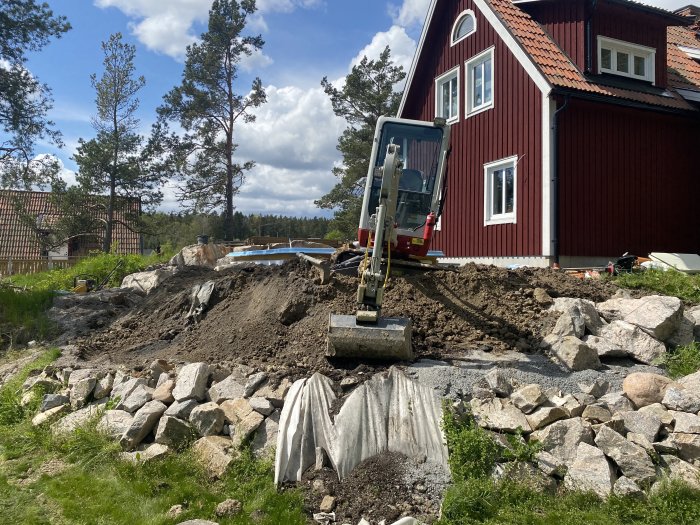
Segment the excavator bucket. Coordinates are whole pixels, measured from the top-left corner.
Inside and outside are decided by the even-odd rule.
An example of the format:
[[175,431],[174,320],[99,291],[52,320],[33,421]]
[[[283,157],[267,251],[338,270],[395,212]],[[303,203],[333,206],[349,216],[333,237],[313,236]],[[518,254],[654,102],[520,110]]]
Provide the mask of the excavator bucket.
[[358,323],[355,315],[335,315],[331,314],[329,319],[328,340],[326,355],[330,357],[339,357],[390,360],[413,360],[413,353],[411,343],[412,326],[410,318],[395,318],[379,317],[377,324],[364,324]]

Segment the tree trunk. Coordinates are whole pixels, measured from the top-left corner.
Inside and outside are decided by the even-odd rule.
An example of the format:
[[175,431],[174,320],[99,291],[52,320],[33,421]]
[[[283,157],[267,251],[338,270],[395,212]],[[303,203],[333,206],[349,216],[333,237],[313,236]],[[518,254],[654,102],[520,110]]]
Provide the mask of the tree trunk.
[[105,253],[109,253],[111,249],[114,215],[115,193],[115,184],[114,177],[111,177],[110,184],[110,193],[108,201],[107,214],[107,218],[102,251]]
[[234,178],[232,159],[232,151],[233,147],[232,138],[229,134],[227,138],[226,148],[227,162],[226,170],[227,168],[226,191],[226,198],[224,220],[223,226],[224,228],[224,236],[226,241],[230,241],[234,240],[233,223],[233,176]]

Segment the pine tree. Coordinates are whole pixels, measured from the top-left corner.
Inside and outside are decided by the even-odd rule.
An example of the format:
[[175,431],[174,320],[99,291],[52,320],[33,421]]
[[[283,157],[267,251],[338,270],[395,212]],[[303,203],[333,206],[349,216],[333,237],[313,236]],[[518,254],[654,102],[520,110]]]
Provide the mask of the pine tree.
[[[228,241],[234,238],[233,217],[233,200],[245,178],[245,173],[254,166],[254,162],[236,163],[234,157],[237,145],[234,141],[234,127],[240,121],[247,123],[256,119],[249,111],[266,102],[266,95],[259,78],[255,78],[249,91],[238,85],[240,60],[261,50],[264,44],[261,36],[244,35],[247,20],[256,10],[255,0],[214,0],[209,13],[208,29],[197,43],[188,46],[181,84],[164,96],[164,103],[158,110],[160,119],[155,127],[151,140],[152,148],[165,154],[162,168],[170,174],[180,176],[182,180],[180,200],[196,211],[209,211],[223,208],[225,237]],[[177,122],[186,133],[178,135],[169,131],[168,122]]]
[[401,99],[401,92],[395,91],[395,86],[405,78],[405,74],[401,66],[396,66],[392,61],[388,45],[376,60],[370,60],[365,56],[348,74],[342,89],[336,89],[325,76],[321,83],[326,94],[330,97],[334,112],[338,116],[343,117],[349,125],[338,140],[337,148],[343,156],[343,166],[333,168],[333,174],[341,180],[325,195],[314,203],[321,208],[335,209],[332,229],[339,231],[347,238],[354,238],[357,233],[361,208],[363,187],[362,179],[366,177],[376,123],[381,116],[395,115]]

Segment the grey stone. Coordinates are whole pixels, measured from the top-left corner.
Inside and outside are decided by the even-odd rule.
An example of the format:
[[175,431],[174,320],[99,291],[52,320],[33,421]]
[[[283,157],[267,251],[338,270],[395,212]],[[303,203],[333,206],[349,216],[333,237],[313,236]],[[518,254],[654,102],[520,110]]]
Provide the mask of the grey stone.
[[599,358],[620,357],[627,356],[627,351],[618,345],[606,338],[593,335],[585,335],[582,339],[585,344],[594,350],[598,353]]
[[538,492],[548,492],[552,493],[556,491],[557,485],[556,480],[544,474],[530,463],[519,461],[515,461],[496,466],[493,476],[497,479],[504,479],[511,480],[528,487],[532,490]]
[[573,461],[576,457],[578,445],[584,443],[591,445],[594,443],[592,429],[586,425],[580,417],[555,422],[543,429],[535,432],[530,436],[530,441],[539,441],[542,445],[543,450],[562,460],[567,464]]
[[550,306],[555,302],[545,289],[541,288],[535,288],[533,291],[533,297],[535,301],[539,304],[543,306]]
[[572,394],[578,402],[585,406],[587,406],[596,403],[596,398],[595,398],[589,394],[587,394],[580,392],[575,392],[577,393]]
[[670,378],[657,374],[640,372],[636,372],[626,376],[623,382],[623,391],[637,409],[655,403],[659,403],[663,400],[666,390],[673,382]]
[[536,430],[544,427],[558,420],[564,419],[569,417],[569,414],[563,407],[541,407],[530,414],[526,416],[526,418],[532,430]]
[[119,439],[130,427],[133,422],[134,416],[128,412],[121,410],[106,410],[102,416],[96,427],[96,429],[113,439]]
[[163,456],[170,452],[170,448],[166,445],[155,443],[149,444],[141,444],[137,446],[135,451],[130,452],[126,451],[121,453],[120,456],[123,460],[138,464],[144,463]]
[[93,393],[93,399],[98,400],[105,398],[109,396],[112,390],[114,382],[114,375],[108,372],[102,379],[98,380],[95,386]]
[[527,434],[532,430],[524,414],[519,409],[512,405],[508,405],[504,407],[499,399],[494,399],[490,401],[484,401],[472,399],[471,403],[473,415],[478,424],[483,427],[504,432],[512,433],[521,430]]
[[133,413],[138,410],[153,398],[153,389],[143,384],[138,384],[132,391],[122,402],[118,405],[120,409],[126,410],[128,412]]
[[266,418],[256,430],[251,443],[251,449],[254,454],[259,457],[266,457],[270,458],[274,457],[277,438],[279,430],[279,424],[271,418]]
[[559,478],[563,478],[567,469],[563,460],[545,451],[539,451],[535,457],[535,462],[542,472],[547,475]]
[[332,512],[335,507],[336,502],[334,497],[326,494],[322,500],[319,509],[322,512]]
[[682,481],[697,490],[700,490],[700,468],[693,465],[674,456],[668,455],[663,455],[661,458],[668,470],[670,479]]
[[694,328],[694,337],[696,341],[700,341],[700,304],[687,310],[689,317],[693,319],[695,325]]
[[675,432],[669,435],[669,439],[677,449],[679,457],[687,461],[694,461],[700,459],[700,434],[690,434]]
[[92,378],[96,379],[97,374],[97,370],[93,369],[80,369],[71,371],[69,377],[68,382],[68,386],[72,387],[79,382],[85,379]]
[[269,415],[275,410],[270,401],[264,398],[257,397],[253,397],[248,400],[252,408],[257,412],[265,416]]
[[628,432],[626,437],[630,442],[643,448],[647,453],[650,457],[654,458],[657,454],[656,450],[654,449],[653,444],[647,437],[642,434],[632,432]]
[[62,415],[67,413],[71,407],[67,404],[63,404],[65,405],[58,406],[39,413],[33,417],[32,422],[32,426],[39,426],[51,421]]
[[700,395],[681,387],[669,386],[666,391],[661,403],[670,410],[695,413],[700,412]]
[[629,432],[641,434],[652,443],[655,441],[661,426],[661,421],[656,415],[642,412],[629,411],[627,412],[622,412],[621,414],[624,420],[624,426],[626,431]]
[[154,429],[158,421],[167,408],[164,404],[158,401],[150,401],[137,411],[129,428],[125,431],[120,440],[122,447],[127,450],[132,450]]
[[182,522],[181,522],[177,525],[219,525],[218,523],[207,520],[199,519],[192,519],[194,520],[189,520]]
[[667,410],[661,403],[653,403],[639,409],[638,412],[646,414],[651,414],[657,417],[661,421],[662,425],[667,426],[671,426],[675,420],[672,413]]
[[670,415],[674,418],[675,422],[674,431],[677,432],[692,434],[700,434],[700,416],[685,412],[671,411]]
[[671,438],[668,438],[663,441],[653,443],[653,447],[655,451],[659,454],[678,454],[678,446],[673,442]]
[[618,478],[613,487],[613,492],[616,496],[623,497],[631,497],[640,499],[644,499],[646,496],[643,490],[630,478],[623,476]]
[[167,404],[173,402],[174,398],[172,393],[176,382],[172,379],[166,379],[162,382],[159,381],[152,395],[154,400],[160,401]]
[[67,415],[54,423],[51,427],[54,434],[67,434],[72,432],[78,428],[87,424],[92,418],[97,416],[104,407],[104,400],[100,400],[100,401],[86,406],[78,410]]
[[220,517],[226,517],[233,516],[239,513],[242,509],[242,504],[240,501],[233,499],[226,499],[226,500],[218,504],[215,510],[215,514]]
[[170,267],[166,267],[148,271],[138,272],[125,276],[121,284],[121,288],[129,289],[142,294],[148,295],[163,282],[174,274],[174,268]]
[[206,389],[209,372],[209,366],[205,363],[191,363],[183,367],[179,372],[173,392],[173,396],[176,401],[183,401],[189,399],[205,400],[206,395]]
[[69,397],[64,395],[58,394],[45,394],[43,397],[39,412],[44,412],[53,408],[61,406],[69,403],[70,401]]
[[641,484],[650,484],[656,477],[656,470],[651,460],[644,449],[632,443],[613,430],[605,426],[601,427],[595,439],[596,444],[602,452],[616,463],[624,475]]
[[75,383],[70,391],[70,401],[71,407],[75,409],[82,408],[87,402],[95,386],[97,381],[95,377],[88,377],[81,379]]
[[510,395],[512,391],[512,386],[509,379],[501,368],[496,368],[488,372],[484,377],[489,389],[493,391],[498,397],[506,397]]
[[606,339],[612,344],[620,347],[630,356],[636,360],[646,364],[652,364],[662,358],[666,352],[666,348],[664,344],[647,333],[639,327],[625,321],[614,321],[602,329],[600,336]]
[[602,396],[598,399],[597,404],[605,406],[611,413],[620,412],[624,412],[634,410],[634,406],[630,400],[621,392],[612,392]]
[[585,409],[585,405],[581,404],[572,394],[568,394],[562,397],[554,397],[549,400],[554,406],[558,406],[564,409],[567,413],[569,417],[580,417]]
[[700,392],[700,371],[694,373],[681,378],[676,381],[687,390],[693,392]]
[[199,404],[195,399],[190,399],[180,402],[176,401],[171,405],[168,408],[165,413],[166,416],[170,416],[185,420],[189,420],[189,417],[192,411]]
[[583,383],[578,383],[578,386],[583,393],[588,394],[596,398],[600,398],[602,396],[606,394],[609,388],[609,382],[602,378],[598,378],[592,383],[587,384]]
[[235,446],[238,447],[255,432],[262,423],[265,418],[259,413],[254,411],[248,400],[242,398],[235,400],[228,400],[222,403],[221,407],[224,412],[225,420],[231,425],[231,439]]
[[592,334],[597,335],[602,327],[604,326],[604,322],[596,309],[596,305],[590,300],[574,298],[555,298],[553,307],[550,310],[561,312],[568,312],[573,308],[577,308],[584,322],[586,330]]
[[601,364],[598,355],[595,350],[589,347],[582,341],[575,337],[569,336],[563,338],[558,344],[552,347],[552,351],[556,357],[564,366],[573,371],[577,371],[600,368]]
[[119,400],[115,408],[122,409],[124,400],[140,385],[147,386],[147,381],[143,378],[133,378],[127,379],[121,383],[117,382],[117,375],[115,379],[111,394],[111,399],[115,400]]
[[561,314],[554,327],[551,333],[559,338],[570,336],[578,338],[583,338],[585,331],[585,324],[579,308],[575,306]]
[[654,295],[643,297],[637,300],[638,306],[625,315],[624,320],[639,327],[660,341],[666,341],[671,338],[680,326],[683,315],[683,308],[681,300],[677,297]]
[[688,345],[695,341],[694,331],[696,326],[694,317],[690,313],[684,310],[678,330],[665,342],[672,348]]
[[229,375],[227,378],[211,387],[208,392],[208,396],[210,400],[219,404],[226,400],[244,397],[245,389],[244,385],[240,383],[234,375]]
[[608,409],[602,406],[596,405],[590,405],[585,408],[581,417],[585,420],[592,421],[600,423],[605,423],[611,420],[612,415]]
[[614,470],[603,453],[598,448],[582,442],[577,445],[575,457],[569,466],[564,479],[564,484],[569,490],[584,491],[589,491],[593,492],[602,498],[607,498],[611,492],[615,479]]
[[210,436],[220,434],[223,428],[224,422],[224,413],[217,403],[213,402],[209,402],[198,406],[193,409],[190,415],[189,420],[193,427],[200,436]]
[[529,384],[515,391],[511,396],[511,400],[514,405],[523,412],[527,414],[530,413],[543,403],[547,401],[547,397],[542,391],[539,385],[535,384]]
[[194,443],[192,447],[192,451],[204,467],[209,476],[216,479],[220,478],[224,475],[230,464],[235,458],[237,453],[230,439],[220,436],[210,436],[201,438]]
[[188,442],[196,433],[190,424],[175,417],[164,415],[159,421],[156,431],[155,438],[155,442],[177,448]]
[[284,403],[284,399],[292,384],[292,382],[286,377],[281,380],[279,384],[275,386],[271,385],[269,382],[256,391],[254,395],[256,397],[263,397],[267,399],[277,408],[282,408]]
[[260,372],[253,374],[248,378],[244,388],[244,397],[251,397],[266,380],[267,378],[267,374],[263,372]]

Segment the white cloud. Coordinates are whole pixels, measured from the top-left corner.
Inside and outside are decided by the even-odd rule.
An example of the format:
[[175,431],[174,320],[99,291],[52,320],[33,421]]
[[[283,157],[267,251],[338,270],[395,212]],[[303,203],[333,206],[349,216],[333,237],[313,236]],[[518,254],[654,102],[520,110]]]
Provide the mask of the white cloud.
[[425,21],[429,5],[431,0],[404,0],[400,7],[399,5],[389,4],[389,10],[395,24],[406,27],[421,24]]
[[270,57],[264,54],[261,50],[255,49],[249,57],[244,55],[241,59],[240,64],[241,69],[246,72],[252,72],[266,67],[275,62]]
[[365,55],[370,59],[377,59],[387,45],[390,47],[392,59],[396,65],[402,65],[407,72],[411,64],[416,48],[416,42],[408,36],[404,28],[394,24],[388,31],[376,33],[370,44],[364,47],[351,62],[351,66],[358,64]]
[[[183,58],[186,46],[196,41],[199,36],[192,30],[195,23],[202,23],[207,21],[211,0],[169,0],[165,1],[147,0],[93,0],[96,6],[102,8],[115,7],[132,19],[129,26],[133,34],[149,49],[179,59]],[[258,12],[250,18],[249,29],[262,32],[267,31],[267,25],[262,14],[276,12],[290,12],[298,8],[308,9],[322,5],[324,0],[259,0],[257,4]]]

